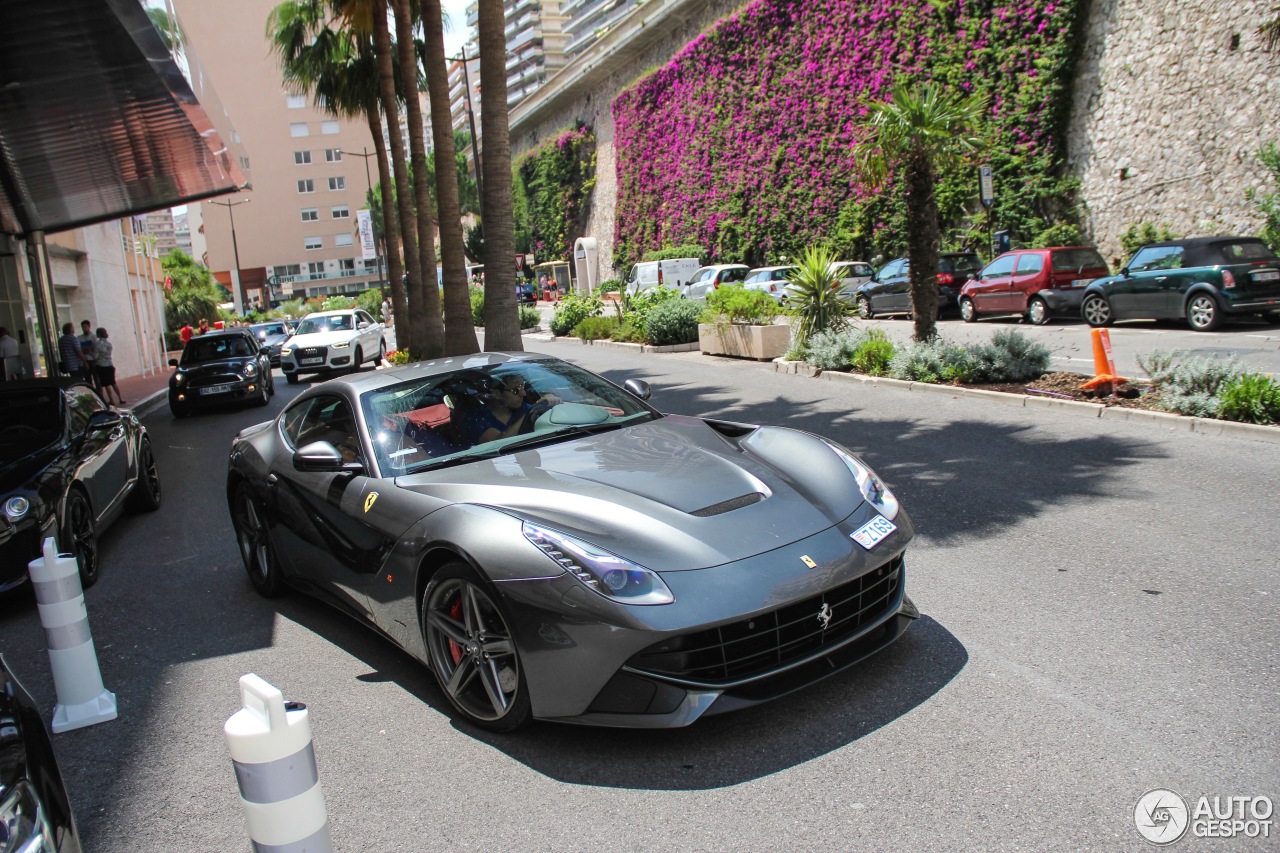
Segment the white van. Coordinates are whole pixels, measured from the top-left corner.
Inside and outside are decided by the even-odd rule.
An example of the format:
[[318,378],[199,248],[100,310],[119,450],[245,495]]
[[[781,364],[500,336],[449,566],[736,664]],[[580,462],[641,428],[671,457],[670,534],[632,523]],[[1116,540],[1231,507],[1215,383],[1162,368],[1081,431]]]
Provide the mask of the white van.
[[668,287],[683,291],[693,277],[702,266],[699,258],[681,258],[637,263],[632,268],[625,283],[625,292],[633,296],[640,291],[658,287]]

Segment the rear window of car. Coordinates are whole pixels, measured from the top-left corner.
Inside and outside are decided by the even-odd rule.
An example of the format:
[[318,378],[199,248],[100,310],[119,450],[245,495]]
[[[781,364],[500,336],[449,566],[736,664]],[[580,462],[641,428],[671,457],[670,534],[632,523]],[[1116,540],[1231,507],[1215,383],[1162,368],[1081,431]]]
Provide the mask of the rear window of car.
[[1275,260],[1276,256],[1263,242],[1253,240],[1218,244],[1216,245],[1227,263]]
[[747,270],[743,268],[737,268],[722,271],[720,280],[723,282],[742,282],[746,279]]
[[1052,269],[1056,272],[1074,271],[1079,272],[1088,269],[1107,269],[1107,265],[1103,258],[1095,249],[1087,248],[1058,249],[1052,252]]
[[976,256],[944,256],[939,258],[939,272],[948,273],[959,276],[974,276],[981,268],[981,264]]

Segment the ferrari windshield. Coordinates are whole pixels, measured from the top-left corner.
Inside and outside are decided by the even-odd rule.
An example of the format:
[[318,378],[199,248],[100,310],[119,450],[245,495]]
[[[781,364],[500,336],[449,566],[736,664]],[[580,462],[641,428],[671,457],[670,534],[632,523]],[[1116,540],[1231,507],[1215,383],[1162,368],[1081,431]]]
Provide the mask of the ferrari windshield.
[[355,327],[352,314],[342,314],[341,315],[311,316],[304,319],[298,326],[295,332],[296,335],[314,334],[337,331],[352,331]]
[[586,371],[560,361],[521,361],[426,376],[362,394],[361,403],[369,434],[383,476],[392,476],[492,456],[533,444],[552,443],[589,432],[611,429],[656,418],[658,414],[631,394]]
[[11,391],[0,391],[0,462],[11,462],[26,455],[35,449],[46,446],[57,439],[61,435],[62,421],[58,401],[60,391],[55,388],[36,388]]

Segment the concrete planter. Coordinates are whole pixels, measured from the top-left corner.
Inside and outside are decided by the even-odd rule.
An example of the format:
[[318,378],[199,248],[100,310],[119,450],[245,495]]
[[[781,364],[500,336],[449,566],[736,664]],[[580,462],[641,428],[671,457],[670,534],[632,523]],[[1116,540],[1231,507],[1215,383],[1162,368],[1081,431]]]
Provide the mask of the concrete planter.
[[781,324],[764,326],[727,324],[699,324],[699,350],[705,354],[734,356],[760,360],[771,360],[785,354],[789,348],[791,330],[789,325]]

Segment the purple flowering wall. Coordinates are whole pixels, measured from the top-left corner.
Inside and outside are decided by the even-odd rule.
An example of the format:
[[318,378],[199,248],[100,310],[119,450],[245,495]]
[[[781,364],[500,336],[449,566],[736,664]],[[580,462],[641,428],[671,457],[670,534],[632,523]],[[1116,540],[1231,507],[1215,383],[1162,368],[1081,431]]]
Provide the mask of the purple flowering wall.
[[[688,44],[666,65],[620,93],[613,102],[618,179],[615,258],[621,268],[648,250],[684,243],[700,244],[717,260],[763,263],[823,242],[848,255],[896,254],[902,244],[903,208],[892,185],[879,192],[859,180],[852,151],[865,131],[860,97],[882,98],[903,75],[988,94],[995,143],[984,159],[994,167],[999,189],[993,224],[1012,229],[1026,243],[1041,237],[1068,236],[1075,227],[1071,196],[1075,184],[1062,174],[1062,142],[1070,99],[1069,85],[1080,0],[1018,0],[1014,2],[899,0],[756,0]],[[943,175],[938,197],[950,244],[976,242],[988,229],[971,167]]]

